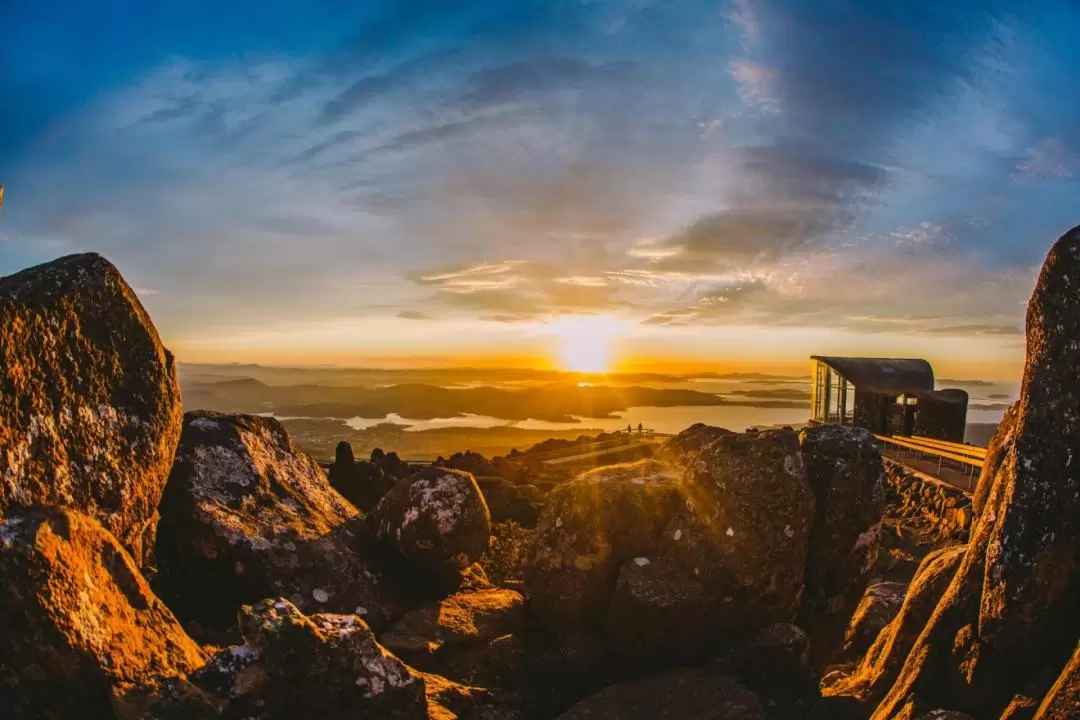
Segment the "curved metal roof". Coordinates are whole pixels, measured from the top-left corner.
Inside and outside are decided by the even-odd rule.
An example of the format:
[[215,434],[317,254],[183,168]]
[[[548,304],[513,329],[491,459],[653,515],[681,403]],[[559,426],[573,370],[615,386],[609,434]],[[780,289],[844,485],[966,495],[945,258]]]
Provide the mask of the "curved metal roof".
[[825,356],[812,356],[812,358],[828,365],[848,380],[859,390],[883,394],[893,394],[925,392],[933,391],[935,384],[933,370],[927,360],[917,359],[830,357]]

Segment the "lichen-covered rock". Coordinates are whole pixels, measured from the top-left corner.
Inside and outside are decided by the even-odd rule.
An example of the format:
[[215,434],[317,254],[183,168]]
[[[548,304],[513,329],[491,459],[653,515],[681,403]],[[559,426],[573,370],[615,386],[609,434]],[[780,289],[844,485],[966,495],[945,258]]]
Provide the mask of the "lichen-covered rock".
[[846,697],[871,707],[881,700],[899,674],[904,661],[964,557],[966,546],[955,546],[938,550],[928,554],[919,567],[905,596],[899,612],[878,636],[853,672],[838,671],[825,676],[821,682],[822,695],[826,697]]
[[681,564],[703,583],[710,595],[722,605],[715,622],[727,629],[745,631],[771,623],[794,621],[800,602],[809,536],[814,518],[815,499],[807,481],[796,433],[783,431],[721,435],[701,451],[688,471],[684,489],[687,498],[663,532],[660,554]]
[[10,511],[0,526],[0,706],[9,717],[109,717],[112,686],[127,683],[142,683],[187,673],[201,665],[204,659],[198,646],[186,635],[169,609],[153,594],[132,559],[115,538],[91,518],[69,509],[52,506]]
[[606,635],[612,648],[623,661],[669,666],[701,657],[708,648],[710,619],[712,605],[703,585],[683,567],[667,559],[641,556],[631,559],[622,565],[610,602],[607,616]]
[[895,582],[879,582],[869,585],[850,620],[844,638],[844,657],[859,658],[863,657],[882,631],[898,614],[906,596],[908,584]]
[[491,528],[490,514],[482,494],[470,473],[432,466],[420,469],[407,479],[399,482],[380,502],[372,515],[376,538],[384,548],[418,569],[435,573],[457,572],[476,562],[484,553],[488,546]]
[[862,428],[836,425],[819,425],[800,432],[800,444],[808,481],[815,497],[815,517],[809,543],[801,620],[816,642],[830,646],[839,641],[844,624],[862,595],[878,555],[885,502],[884,473],[881,457],[870,432]]
[[316,461],[292,445],[282,425],[272,418],[197,412],[187,414],[175,464],[162,500],[158,552],[162,572],[156,586],[180,617],[215,627],[229,626],[239,605],[272,596],[284,596],[307,611],[359,612],[378,627],[387,619],[386,601],[375,569],[363,551],[364,529],[360,513],[333,489]]
[[683,466],[688,465],[693,458],[717,438],[736,434],[726,429],[697,423],[682,431],[664,443],[655,456],[659,460],[676,463]]
[[0,512],[13,505],[54,504],[72,508],[92,516],[113,534],[141,565],[148,561],[156,522],[155,512],[170,469],[180,431],[181,405],[173,358],[163,346],[147,313],[115,267],[97,254],[73,255],[0,279]]
[[665,673],[611,686],[583,700],[560,716],[560,720],[766,720],[766,715],[756,694],[730,677],[714,676],[693,669],[677,669]]
[[980,717],[997,717],[1016,692],[1047,667],[1060,666],[1074,650],[1080,626],[1080,482],[1080,382],[1076,381],[1080,358],[1080,227],[1061,237],[1049,253],[1027,309],[1027,364],[1013,423],[1000,430],[1013,436],[994,440],[994,445],[1007,446],[983,497],[965,558],[905,661],[898,679],[872,715],[877,720],[914,717],[931,708],[957,708]]
[[652,555],[658,546],[660,535],[676,508],[684,502],[680,492],[680,472],[672,466],[651,460],[598,468],[559,486],[551,493],[539,519],[535,543],[525,564],[525,580],[531,606],[540,621],[550,629],[563,633],[600,626],[622,564],[633,558]]
[[431,606],[409,612],[386,628],[380,635],[383,646],[420,669],[442,673],[443,668],[437,665],[453,664],[455,658],[449,656],[458,655],[485,646],[499,637],[513,633],[519,629],[523,617],[524,597],[513,590],[492,588],[487,590],[455,594]]
[[282,597],[243,607],[238,618],[245,644],[222,650],[189,679],[196,685],[228,702],[227,718],[256,717],[271,720],[302,717],[328,719],[352,716],[412,719],[428,718],[425,679],[379,645],[367,624],[358,615],[318,614],[307,616]]

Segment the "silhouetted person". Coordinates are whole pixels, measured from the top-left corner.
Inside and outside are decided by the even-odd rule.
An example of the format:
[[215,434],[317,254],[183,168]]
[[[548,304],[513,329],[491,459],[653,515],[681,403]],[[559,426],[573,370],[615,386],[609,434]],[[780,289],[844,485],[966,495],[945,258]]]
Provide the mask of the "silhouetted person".
[[632,433],[632,428],[630,424],[628,422],[627,431],[628,435]]
[[638,431],[639,435],[643,435],[643,424],[641,423],[639,423],[638,427]]

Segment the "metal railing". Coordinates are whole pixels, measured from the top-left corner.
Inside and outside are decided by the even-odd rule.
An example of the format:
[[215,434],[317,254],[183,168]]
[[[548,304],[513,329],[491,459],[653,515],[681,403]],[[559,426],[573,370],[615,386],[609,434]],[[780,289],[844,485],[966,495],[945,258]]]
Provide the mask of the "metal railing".
[[893,446],[896,450],[896,460],[901,461],[903,452],[913,453],[916,464],[925,455],[932,460],[937,459],[936,475],[938,479],[948,482],[941,474],[946,460],[959,464],[965,474],[965,490],[973,490],[977,473],[982,469],[985,463],[985,449],[951,442],[927,438],[903,436],[887,436],[873,435],[880,443]]

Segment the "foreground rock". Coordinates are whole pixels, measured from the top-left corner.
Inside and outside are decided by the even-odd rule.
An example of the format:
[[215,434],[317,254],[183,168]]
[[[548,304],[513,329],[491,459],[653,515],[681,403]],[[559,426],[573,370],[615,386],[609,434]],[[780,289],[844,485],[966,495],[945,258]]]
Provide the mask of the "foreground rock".
[[11,505],[52,504],[75,508],[92,516],[117,537],[140,565],[146,562],[152,549],[157,507],[180,433],[181,406],[173,359],[163,346],[149,317],[116,268],[96,253],[70,256],[0,279],[0,512]]
[[551,493],[539,519],[535,544],[525,566],[525,579],[531,606],[541,622],[550,629],[563,634],[601,626],[621,567],[636,558],[655,554],[662,533],[675,511],[684,501],[680,492],[679,472],[671,466],[650,460],[598,468],[559,486]]
[[885,502],[884,470],[880,454],[868,429],[824,424],[800,432],[800,444],[808,481],[815,498],[815,517],[809,543],[801,620],[824,652],[841,641],[840,635],[865,589],[878,555]]
[[[1049,252],[1027,311],[1027,362],[1019,401],[995,441],[976,493],[977,516],[966,553],[926,622],[916,630],[910,653],[904,647],[880,648],[882,668],[900,667],[897,676],[872,714],[875,720],[914,718],[937,708],[951,708],[978,717],[998,717],[1014,697],[1049,671],[1056,674],[1067,665],[1080,637],[1080,564],[1080,427],[1080,386],[1076,373],[1080,359],[1080,234],[1080,227],[1064,235]],[[876,687],[888,679],[878,674]]]
[[93,519],[62,507],[41,507],[11,512],[0,526],[0,666],[0,703],[8,717],[109,717],[109,696],[115,684],[152,682],[157,678],[178,676],[198,668],[204,659],[198,646],[184,633],[174,616],[151,591],[129,554]]
[[720,435],[701,451],[687,474],[686,499],[664,532],[661,554],[678,562],[703,583],[710,597],[718,598],[722,608],[716,619],[724,629],[746,631],[775,622],[794,621],[801,599],[810,533],[814,521],[815,499],[808,484],[796,434],[790,431]]
[[183,435],[161,507],[162,517],[158,545],[162,574],[159,589],[181,617],[195,619],[216,628],[230,625],[238,606],[271,596],[286,596],[301,609],[360,612],[378,626],[387,619],[376,572],[362,551],[364,535],[361,515],[331,487],[317,462],[294,447],[278,421],[262,417],[195,412],[185,416]]
[[186,681],[180,680],[164,686],[134,689],[115,701],[125,718],[189,717],[175,712],[181,708],[202,710],[202,717],[279,719],[306,718],[331,720],[346,717],[376,717],[391,720],[418,720],[453,718],[471,711],[483,698],[483,692],[413,670],[380,645],[366,623],[358,615],[317,613],[307,617],[282,597],[243,607],[238,620],[244,643],[221,651]]
[[376,539],[391,556],[417,570],[439,576],[458,573],[477,561],[488,547],[491,528],[490,515],[483,496],[470,473],[436,467],[422,468],[398,485],[380,501],[372,516]]
[[765,720],[766,715],[757,696],[731,677],[713,676],[692,669],[678,669],[639,680],[611,686],[585,699],[560,716],[559,720],[654,720],[659,719],[682,720]]

